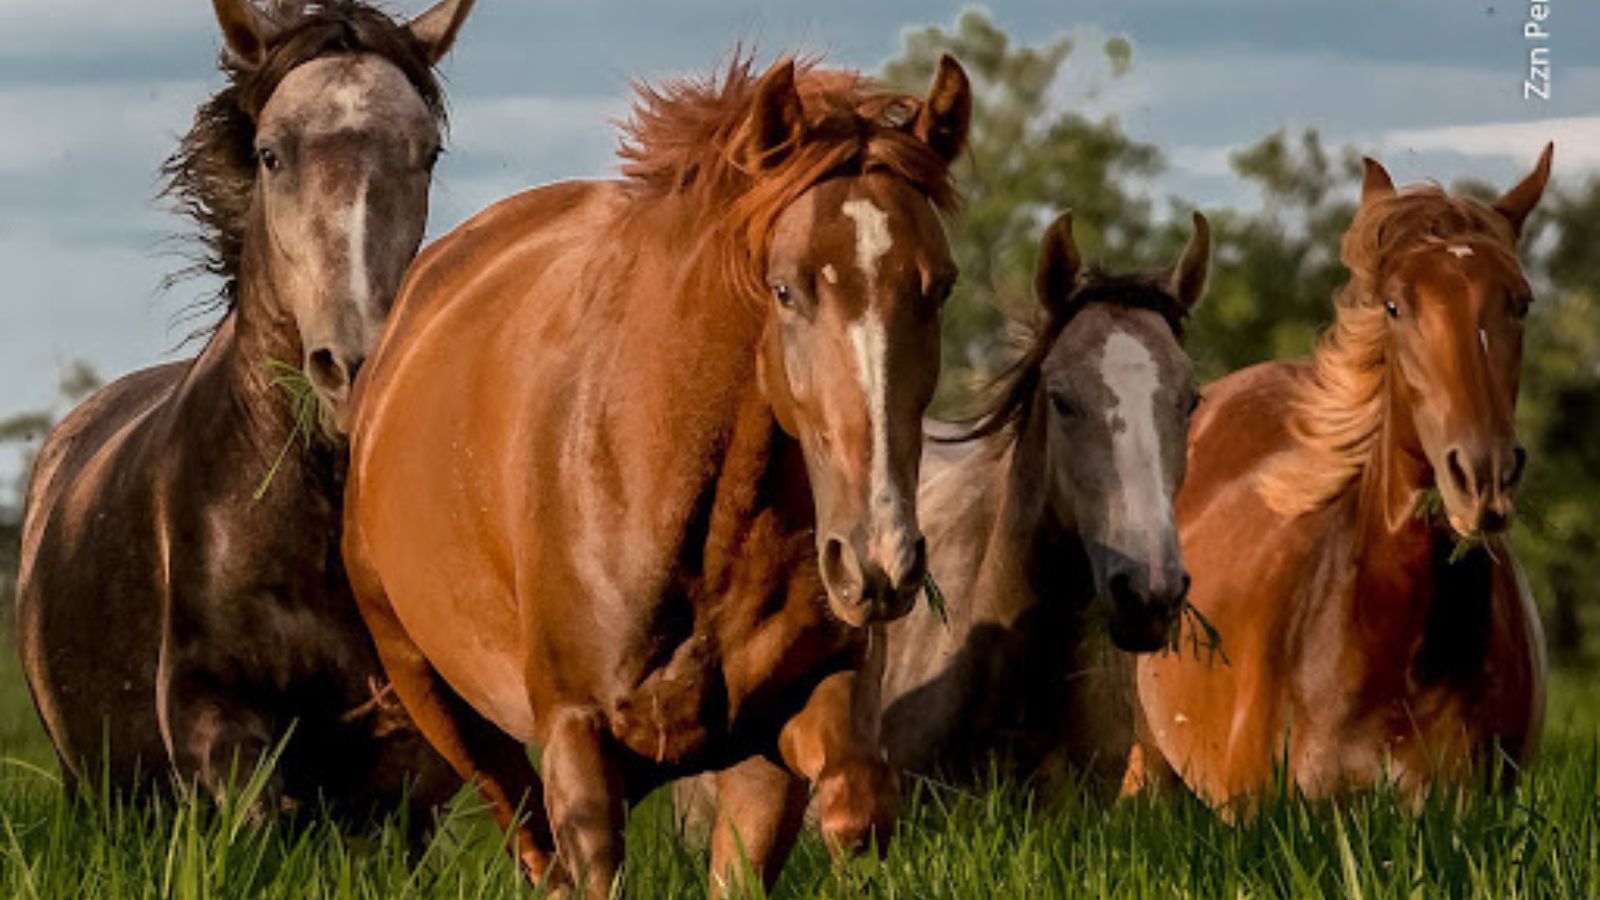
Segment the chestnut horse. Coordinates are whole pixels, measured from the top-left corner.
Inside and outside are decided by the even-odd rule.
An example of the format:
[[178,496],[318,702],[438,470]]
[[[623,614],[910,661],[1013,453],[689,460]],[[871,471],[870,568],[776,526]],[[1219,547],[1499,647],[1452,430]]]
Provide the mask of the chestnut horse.
[[[436,243],[414,265],[357,401],[344,549],[358,600],[396,690],[426,736],[491,803],[531,878],[577,879],[592,897],[607,897],[621,861],[626,804],[671,778],[723,767],[730,798],[712,863],[729,875],[741,847],[769,880],[783,862],[813,784],[821,796],[824,831],[840,848],[889,834],[896,800],[895,778],[875,752],[875,678],[861,678],[867,627],[904,614],[924,584],[924,552],[915,509],[922,415],[938,375],[940,304],[956,276],[937,211],[954,202],[948,167],[965,142],[971,92],[961,67],[946,58],[927,101],[879,91],[853,73],[779,63],[758,80],[741,61],[722,79],[641,88],[624,150],[625,181],[560,183],[502,201]],[[527,792],[543,792],[530,822],[513,826],[515,808]],[[542,748],[542,781],[523,745]]]
[[1189,475],[1177,501],[1183,548],[1194,579],[1192,602],[1221,635],[1221,654],[1176,652],[1141,660],[1138,681],[1145,723],[1128,771],[1128,789],[1178,776],[1207,802],[1245,813],[1282,763],[1293,786],[1315,798],[1390,780],[1416,803],[1434,783],[1460,782],[1504,759],[1519,766],[1536,752],[1544,708],[1545,649],[1535,607],[1505,534],[1525,459],[1514,430],[1525,315],[1532,297],[1515,252],[1522,225],[1541,197],[1550,172],[1550,147],[1531,174],[1489,207],[1427,185],[1397,191],[1382,166],[1368,159],[1359,209],[1341,247],[1350,280],[1337,296],[1334,321],[1309,362],[1270,362],[1235,373],[1208,388],[1191,436]]
[[27,501],[18,592],[19,640],[29,685],[69,785],[107,773],[113,786],[131,787],[171,772],[220,795],[237,765],[245,775],[295,728],[264,795],[263,808],[327,798],[367,807],[400,799],[406,774],[436,770],[439,790],[451,787],[449,773],[392,701],[378,691],[382,669],[351,597],[339,558],[344,451],[311,420],[317,400],[290,397],[281,386],[297,368],[314,388],[332,431],[345,416],[351,379],[381,330],[395,291],[423,236],[433,162],[442,142],[443,104],[432,67],[449,49],[473,2],[446,0],[406,25],[350,0],[278,3],[263,12],[246,0],[214,0],[225,43],[226,87],[205,105],[167,167],[168,195],[195,221],[205,255],[198,267],[224,279],[225,314],[196,359],[135,372],[89,398],[49,435],[35,467]]
[[1209,264],[1209,224],[1196,212],[1192,239],[1174,269],[1151,276],[1117,276],[1083,270],[1067,216],[1051,227],[1042,244],[1035,288],[1045,321],[989,410],[968,434],[928,440],[919,499],[935,581],[949,599],[949,623],[924,606],[890,627],[881,742],[896,767],[959,778],[982,772],[997,753],[1015,775],[1050,777],[1064,763],[1101,772],[1114,785],[1132,742],[1134,716],[1132,657],[1110,648],[1143,653],[1166,645],[1188,585],[1171,500],[1182,481],[1189,418],[1197,397],[1190,361],[1181,346],[1181,322],[1201,297]]

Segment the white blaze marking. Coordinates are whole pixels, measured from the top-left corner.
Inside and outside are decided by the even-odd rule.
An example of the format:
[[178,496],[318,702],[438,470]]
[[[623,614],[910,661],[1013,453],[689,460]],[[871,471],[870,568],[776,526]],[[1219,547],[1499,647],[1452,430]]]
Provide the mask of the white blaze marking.
[[368,188],[367,179],[364,178],[357,190],[357,201],[352,207],[347,231],[349,239],[349,272],[351,301],[360,313],[365,314],[370,286],[365,257]]
[[849,334],[855,353],[859,376],[869,404],[869,419],[872,437],[871,462],[871,487],[873,515],[889,515],[897,504],[889,478],[889,441],[886,403],[887,373],[886,337],[882,323],[870,312],[850,328]]
[[[1113,433],[1114,463],[1122,491],[1123,509],[1113,511],[1113,540],[1159,542],[1171,518],[1170,499],[1166,494],[1161,451],[1155,429],[1154,400],[1160,383],[1158,367],[1149,350],[1143,342],[1121,331],[1115,331],[1106,339],[1101,362],[1101,378],[1116,400],[1107,414],[1108,425]],[[1137,556],[1135,547],[1120,548],[1131,556]]]
[[1447,248],[1447,252],[1451,253],[1458,258],[1463,258],[1473,256],[1473,251],[1471,247],[1464,245],[1453,245]]
[[838,278],[837,272],[831,263],[824,265],[821,270],[822,277],[831,285],[838,284]]
[[1486,357],[1489,351],[1488,340],[1486,330],[1480,328],[1478,334],[1481,346]]
[[893,247],[893,240],[890,232],[887,214],[869,199],[859,198],[842,203],[841,212],[855,222],[857,231],[857,264],[871,285],[875,279],[879,260]]

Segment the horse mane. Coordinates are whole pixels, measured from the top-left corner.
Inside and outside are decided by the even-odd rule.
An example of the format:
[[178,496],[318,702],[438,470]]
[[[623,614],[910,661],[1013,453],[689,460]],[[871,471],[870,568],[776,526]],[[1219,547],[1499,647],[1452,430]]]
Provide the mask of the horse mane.
[[322,57],[373,53],[399,68],[443,127],[446,117],[442,90],[426,52],[408,29],[360,0],[271,0],[262,14],[278,28],[259,67],[246,67],[224,49],[217,64],[227,84],[197,109],[192,126],[160,168],[162,186],[159,196],[191,222],[191,233],[185,237],[195,245],[190,264],[166,277],[163,289],[191,277],[213,275],[223,282],[217,293],[192,305],[185,317],[201,318],[232,309],[238,300],[241,256],[257,173],[255,154],[256,120],[280,83],[294,68]]
[[764,276],[757,264],[765,257],[773,226],[783,210],[808,189],[831,177],[883,172],[910,182],[942,212],[952,211],[958,201],[948,162],[909,129],[924,105],[920,98],[887,90],[854,70],[820,68],[816,59],[796,62],[795,83],[805,114],[803,137],[761,161],[747,159],[752,110],[761,78],[752,71],[753,59],[737,52],[722,75],[673,79],[658,85],[634,82],[635,98],[618,153],[634,204],[651,204],[670,197],[681,198],[704,225],[702,239],[721,246],[699,248],[720,253],[721,276],[737,295],[753,299],[765,295]]
[[953,437],[935,439],[949,443],[966,442],[990,436],[1012,425],[1024,429],[1039,387],[1044,363],[1056,341],[1067,326],[1081,312],[1092,305],[1103,304],[1121,308],[1150,310],[1160,314],[1180,341],[1183,337],[1187,310],[1172,294],[1164,274],[1132,274],[1116,275],[1092,268],[1080,277],[1066,302],[1048,308],[1042,322],[1034,326],[1023,324],[1025,348],[1019,357],[995,380],[989,404],[965,422],[966,430]]
[[1322,508],[1343,494],[1360,476],[1369,461],[1383,421],[1389,369],[1386,356],[1387,316],[1379,290],[1386,265],[1417,244],[1438,244],[1469,237],[1486,237],[1515,266],[1515,236],[1505,218],[1473,199],[1452,197],[1435,184],[1415,186],[1362,204],[1341,243],[1341,258],[1351,277],[1335,296],[1335,320],[1320,336],[1306,377],[1298,380],[1291,398],[1288,426],[1296,447],[1277,457],[1261,475],[1256,488],[1267,505],[1279,514],[1294,517]]

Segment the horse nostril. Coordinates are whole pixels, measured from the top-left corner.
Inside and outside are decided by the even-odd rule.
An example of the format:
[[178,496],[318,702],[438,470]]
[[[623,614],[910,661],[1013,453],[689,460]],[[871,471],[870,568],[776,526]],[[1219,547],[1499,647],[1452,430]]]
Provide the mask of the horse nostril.
[[1512,489],[1518,485],[1523,475],[1527,459],[1527,453],[1524,447],[1517,445],[1513,451],[1513,460],[1511,469],[1502,482],[1502,488],[1506,490]]
[[364,361],[362,358],[344,359],[332,349],[324,347],[313,351],[309,356],[307,362],[308,374],[314,385],[326,393],[336,395],[350,388]]
[[1461,451],[1457,448],[1452,448],[1445,453],[1447,475],[1453,487],[1458,491],[1469,496],[1474,493],[1473,488],[1473,480],[1461,461]]
[[1108,583],[1109,592],[1113,601],[1119,604],[1135,599],[1131,575],[1126,572],[1116,572],[1110,576]]
[[851,603],[859,602],[858,585],[859,578],[853,577],[846,557],[848,550],[845,541],[836,536],[828,538],[824,545],[821,561],[821,572],[825,585],[829,588],[843,601]]

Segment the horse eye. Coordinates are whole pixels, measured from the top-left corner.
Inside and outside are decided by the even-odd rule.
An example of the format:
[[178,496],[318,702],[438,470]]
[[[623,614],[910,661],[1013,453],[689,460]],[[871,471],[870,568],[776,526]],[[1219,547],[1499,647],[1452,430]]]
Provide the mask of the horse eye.
[[1070,417],[1075,414],[1075,410],[1070,401],[1062,395],[1052,391],[1048,395],[1053,408],[1057,414],[1066,417]]
[[1202,400],[1202,395],[1198,392],[1191,392],[1188,396],[1185,405],[1185,410],[1187,414],[1192,416],[1197,410],[1201,404]]
[[794,302],[791,290],[787,284],[781,282],[772,285],[771,289],[774,297],[780,305],[786,308],[792,308]]
[[431,172],[437,165],[442,156],[444,151],[442,147],[437,147],[430,151],[425,163],[425,168]]
[[1388,314],[1392,318],[1398,318],[1400,311],[1398,305],[1392,300],[1385,301],[1385,308]]
[[281,162],[277,154],[271,149],[266,147],[258,148],[257,156],[262,167],[269,172],[277,172],[281,166]]

